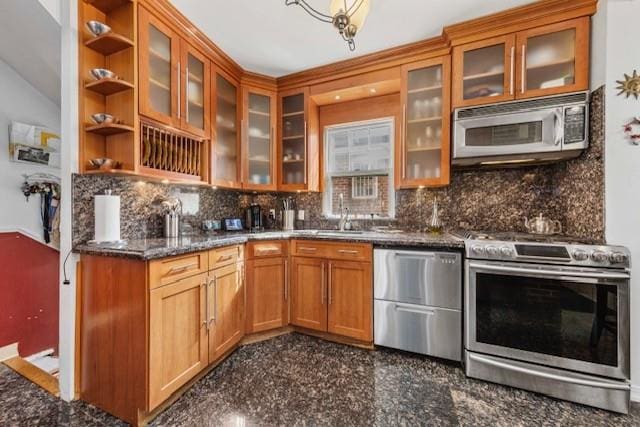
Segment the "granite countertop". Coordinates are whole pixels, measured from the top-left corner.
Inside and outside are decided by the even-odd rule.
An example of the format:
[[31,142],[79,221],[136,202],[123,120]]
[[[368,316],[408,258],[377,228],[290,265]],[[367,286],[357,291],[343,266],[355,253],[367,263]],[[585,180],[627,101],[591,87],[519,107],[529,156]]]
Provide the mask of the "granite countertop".
[[132,240],[110,244],[93,244],[87,243],[78,245],[74,248],[74,252],[84,254],[122,257],[145,260],[149,260],[205,250],[259,240],[303,239],[341,241],[359,243],[371,243],[376,246],[427,248],[438,249],[451,249],[456,250],[464,248],[464,240],[448,233],[436,234],[413,232],[390,233],[386,232],[370,232],[344,233],[328,230],[299,230],[297,231],[269,231],[257,233],[233,232],[224,232],[208,235],[183,237],[170,239],[166,238],[159,238]]

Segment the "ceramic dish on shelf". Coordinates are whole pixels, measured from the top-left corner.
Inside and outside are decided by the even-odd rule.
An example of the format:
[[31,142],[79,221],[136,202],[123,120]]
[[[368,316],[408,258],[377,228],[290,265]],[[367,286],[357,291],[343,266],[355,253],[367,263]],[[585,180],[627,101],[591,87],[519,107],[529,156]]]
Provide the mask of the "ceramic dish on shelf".
[[92,69],[91,70],[91,74],[96,80],[107,79],[113,79],[117,78],[115,73],[105,68],[94,68]]
[[97,158],[89,160],[90,164],[98,169],[103,170],[117,169],[120,168],[121,164],[120,162],[109,158]]
[[91,117],[94,122],[99,125],[106,124],[110,124],[115,122],[114,118],[112,115],[105,113],[96,113],[91,115]]
[[86,25],[87,29],[96,37],[109,33],[111,31],[111,27],[99,21],[95,20],[91,20],[86,23]]

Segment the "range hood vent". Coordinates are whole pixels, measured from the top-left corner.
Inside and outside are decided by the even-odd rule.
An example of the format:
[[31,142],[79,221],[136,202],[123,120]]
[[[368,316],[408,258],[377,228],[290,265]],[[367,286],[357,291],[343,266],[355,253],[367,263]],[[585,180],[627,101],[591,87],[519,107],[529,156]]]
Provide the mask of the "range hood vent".
[[505,114],[527,110],[557,107],[570,104],[581,103],[585,103],[588,98],[588,92],[581,92],[567,95],[522,101],[509,102],[505,103],[487,106],[470,108],[457,110],[456,114],[456,118],[462,119],[469,118],[475,118]]

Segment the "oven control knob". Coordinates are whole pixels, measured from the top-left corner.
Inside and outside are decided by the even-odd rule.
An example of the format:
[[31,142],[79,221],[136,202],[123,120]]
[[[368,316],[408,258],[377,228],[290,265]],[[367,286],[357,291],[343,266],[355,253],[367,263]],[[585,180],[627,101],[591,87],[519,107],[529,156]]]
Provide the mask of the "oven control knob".
[[489,246],[486,248],[486,252],[488,255],[493,257],[498,256],[499,252],[499,250],[497,247],[493,246]]
[[606,252],[597,250],[592,253],[591,254],[591,259],[596,262],[598,263],[602,263],[606,262],[609,258],[608,254]]
[[500,248],[500,252],[502,256],[507,257],[512,257],[513,253],[512,249],[511,248],[507,246],[504,246]]
[[471,247],[471,252],[476,255],[484,255],[485,251],[485,247],[479,245],[475,245]]
[[622,252],[612,252],[609,256],[609,261],[614,264],[622,264],[627,262],[628,260],[628,255]]
[[585,261],[589,258],[589,254],[587,251],[580,249],[576,249],[572,254],[573,258],[577,261]]

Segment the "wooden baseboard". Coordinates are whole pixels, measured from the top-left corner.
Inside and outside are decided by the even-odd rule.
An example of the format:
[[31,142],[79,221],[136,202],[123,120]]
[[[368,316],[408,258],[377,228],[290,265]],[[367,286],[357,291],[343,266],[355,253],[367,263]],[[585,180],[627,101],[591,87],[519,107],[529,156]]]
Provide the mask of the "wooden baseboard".
[[59,384],[58,379],[43,370],[19,357],[15,357],[5,361],[3,363],[25,378],[44,389],[55,397],[59,397]]
[[288,334],[294,331],[293,327],[289,326],[284,327],[267,331],[250,334],[245,336],[239,345],[242,346],[252,344],[268,340],[279,336]]
[[317,331],[309,329],[296,326],[292,326],[294,331],[300,333],[313,336],[319,338],[329,341],[337,343],[356,347],[369,350],[373,350],[375,348],[372,342],[365,342],[357,340],[351,338],[333,334],[326,332]]

